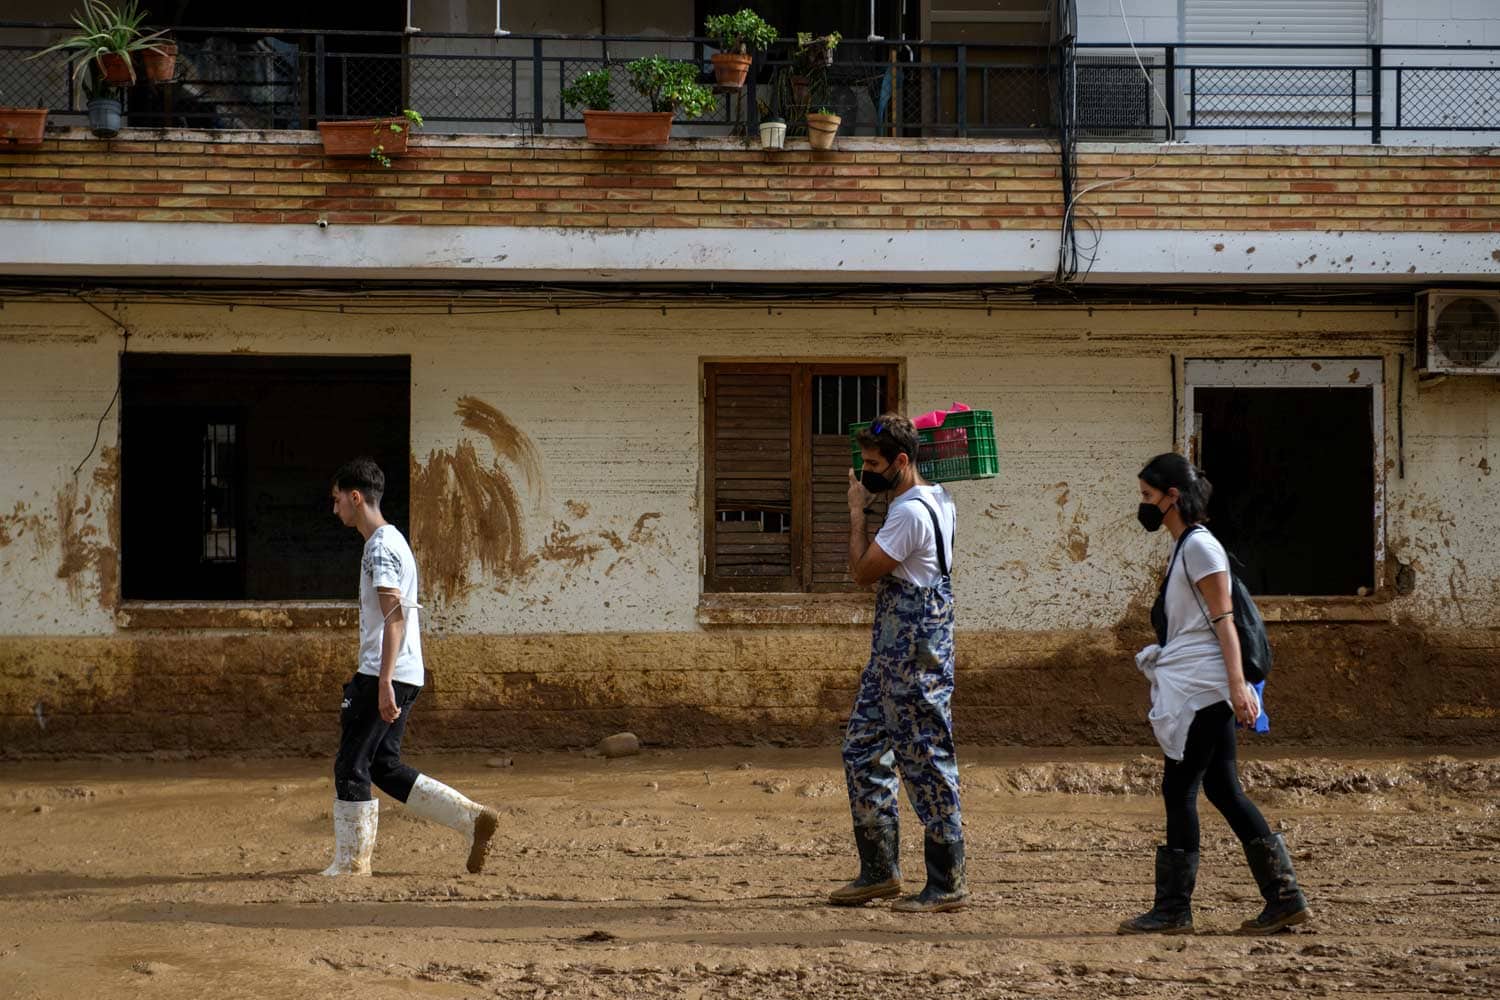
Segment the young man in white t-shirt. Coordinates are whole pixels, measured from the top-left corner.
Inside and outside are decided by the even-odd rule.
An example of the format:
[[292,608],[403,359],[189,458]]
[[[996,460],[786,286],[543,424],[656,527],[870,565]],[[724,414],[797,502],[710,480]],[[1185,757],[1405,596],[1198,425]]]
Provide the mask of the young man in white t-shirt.
[[365,539],[360,578],[360,643],[357,672],[345,687],[341,710],[341,741],[335,763],[334,860],[322,875],[368,875],[378,827],[378,802],[371,793],[372,784],[403,803],[416,815],[452,828],[469,839],[468,872],[479,873],[498,823],[498,814],[406,765],[401,759],[401,741],[416,698],[425,680],[419,630],[418,575],[413,553],[399,530],[385,521],[379,507],[386,479],[374,461],[361,457],[346,464],[335,474],[332,491],[333,512],[345,526],[357,529]]
[[[860,862],[860,876],[829,896],[834,905],[855,905],[900,894],[898,774],[925,829],[924,852],[927,882],[921,893],[897,900],[893,908],[903,912],[941,912],[960,908],[967,896],[958,776],[951,720],[951,700],[954,686],[953,601],[949,577],[956,512],[947,490],[923,481],[915,465],[921,438],[909,419],[887,413],[859,435],[864,465],[860,478],[850,471],[850,574],[858,585],[879,584],[870,656],[848,724],[842,752]],[[865,520],[876,494],[890,497],[885,523],[871,543]]]

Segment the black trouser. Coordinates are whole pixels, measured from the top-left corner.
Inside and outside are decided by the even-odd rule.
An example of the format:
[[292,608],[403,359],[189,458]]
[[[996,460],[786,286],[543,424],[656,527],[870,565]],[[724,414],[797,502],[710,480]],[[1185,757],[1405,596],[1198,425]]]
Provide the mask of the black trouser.
[[387,724],[379,713],[379,678],[357,672],[345,687],[341,713],[341,740],[334,767],[335,792],[338,800],[359,802],[371,800],[371,782],[393,798],[405,803],[419,774],[401,761],[401,740],[420,686],[393,682],[395,700],[402,713],[394,723]]
[[1237,776],[1235,722],[1233,709],[1226,701],[1198,710],[1190,727],[1183,758],[1180,762],[1166,759],[1162,783],[1162,795],[1166,806],[1167,848],[1195,852],[1199,850],[1200,832],[1197,808],[1197,797],[1200,786],[1210,801],[1225,818],[1242,843],[1269,836],[1270,830],[1260,811],[1244,794]]

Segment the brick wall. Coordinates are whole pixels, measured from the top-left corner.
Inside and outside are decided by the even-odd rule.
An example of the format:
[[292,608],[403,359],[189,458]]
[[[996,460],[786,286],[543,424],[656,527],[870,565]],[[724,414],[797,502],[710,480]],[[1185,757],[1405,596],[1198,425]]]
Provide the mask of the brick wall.
[[[919,229],[1054,229],[1062,215],[1057,154],[1045,146],[903,140],[849,140],[835,153],[815,153],[803,147],[773,154],[729,140],[678,140],[667,150],[610,150],[571,139],[520,140],[477,136],[415,138],[413,152],[386,170],[370,162],[326,159],[312,133],[128,132],[126,140],[102,141],[78,129],[49,138],[37,151],[0,153],[0,219],[248,223],[304,223],[323,217],[335,223],[497,226]],[[1084,146],[1076,185],[1079,217],[1105,228],[1474,232],[1500,230],[1500,156],[1358,147],[1171,147]]]

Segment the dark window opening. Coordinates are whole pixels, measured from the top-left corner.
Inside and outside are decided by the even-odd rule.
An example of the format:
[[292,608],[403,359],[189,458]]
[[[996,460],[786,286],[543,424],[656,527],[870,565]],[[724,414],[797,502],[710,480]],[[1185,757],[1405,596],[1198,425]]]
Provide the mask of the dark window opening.
[[353,598],[362,539],[333,516],[329,489],[334,471],[351,457],[364,454],[376,458],[388,480],[381,513],[405,533],[408,525],[410,359],[283,356],[208,356],[131,353],[122,357],[121,542],[122,595],[129,600],[267,600]]
[[1373,593],[1375,585],[1375,454],[1372,387],[1328,388],[1194,388],[1197,461],[1214,486],[1210,527],[1242,565],[1235,568],[1252,592],[1263,595],[1349,596]]
[[[847,573],[848,514],[846,498],[851,457],[847,427],[895,408],[898,381],[895,365],[721,365],[705,367],[710,513],[705,542],[706,589],[712,591],[838,591],[855,589]],[[883,519],[879,510],[869,524],[876,531]]]

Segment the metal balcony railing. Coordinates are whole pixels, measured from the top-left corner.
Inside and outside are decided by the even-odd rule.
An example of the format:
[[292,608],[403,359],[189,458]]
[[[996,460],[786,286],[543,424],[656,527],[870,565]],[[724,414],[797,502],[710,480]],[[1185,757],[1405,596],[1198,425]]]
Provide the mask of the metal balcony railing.
[[1195,133],[1256,132],[1362,133],[1371,143],[1382,143],[1388,133],[1492,133],[1472,137],[1488,143],[1500,129],[1500,46],[1274,44],[1250,45],[1232,43],[1140,45],[1134,49],[1116,44],[1086,43],[1075,45],[1076,124],[1083,136],[1157,139],[1192,138]]
[[[1500,46],[1389,46],[1178,44],[1123,46],[1096,42],[1054,46],[844,41],[831,65],[811,66],[784,40],[756,59],[748,89],[722,91],[713,110],[682,125],[681,134],[752,135],[763,116],[783,116],[795,136],[807,112],[826,107],[843,116],[846,136],[948,137],[1057,136],[1065,130],[1080,138],[1152,141],[1242,133],[1357,133],[1377,144],[1389,133],[1480,133],[1472,141],[1490,143],[1500,131]],[[134,86],[126,95],[128,125],[237,129],[311,128],[320,120],[388,115],[406,106],[418,110],[439,131],[577,135],[582,115],[562,102],[561,91],[585,71],[655,54],[697,63],[710,83],[712,43],[693,37],[514,35],[192,28],[172,28],[179,50],[177,78],[168,86]],[[0,21],[0,104],[48,107],[59,114],[83,110],[69,61],[59,54],[28,60],[68,26]],[[646,110],[618,71],[613,87],[618,110]]]

